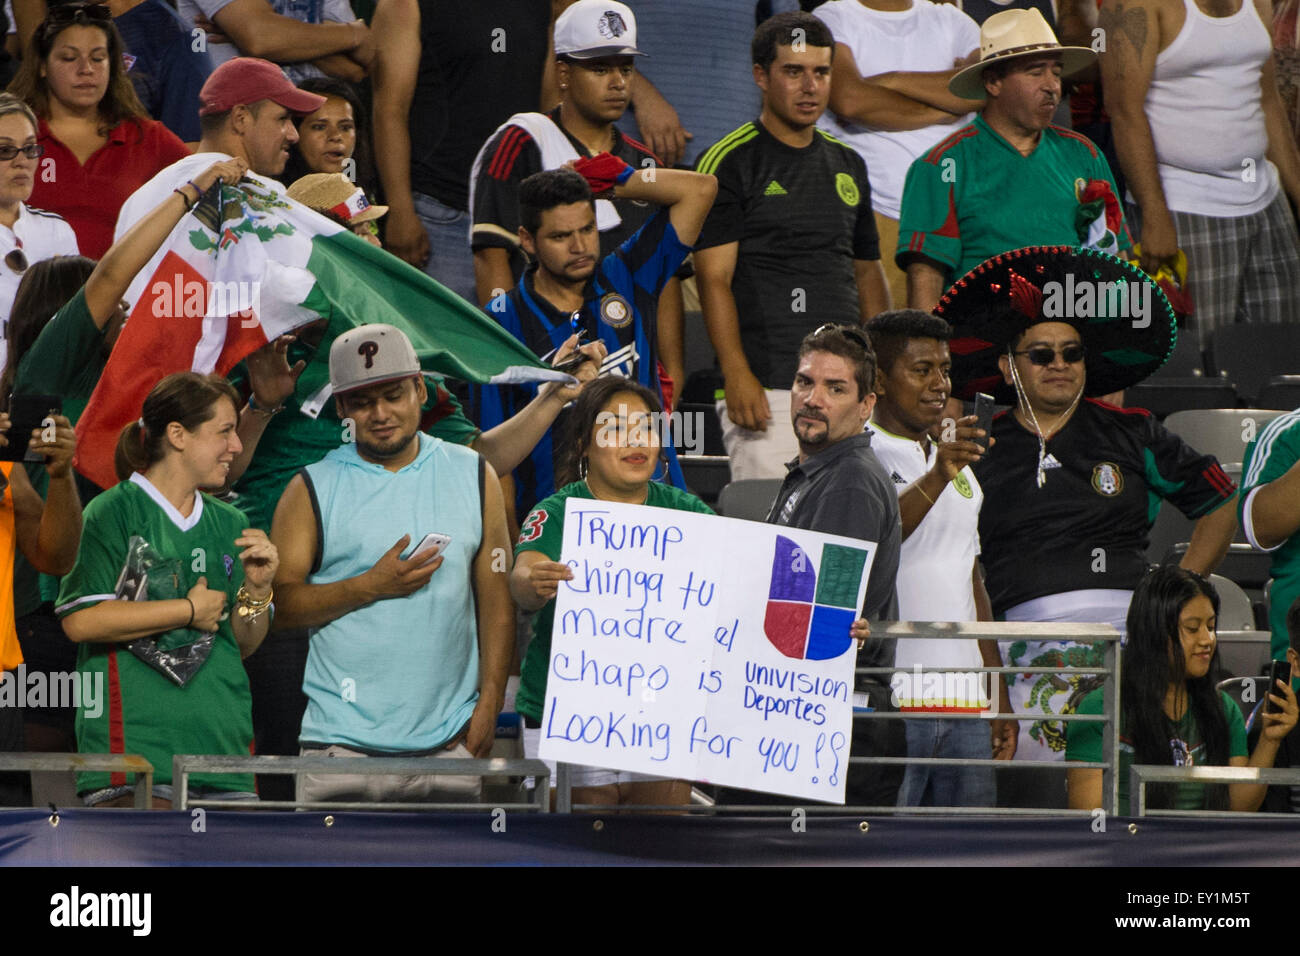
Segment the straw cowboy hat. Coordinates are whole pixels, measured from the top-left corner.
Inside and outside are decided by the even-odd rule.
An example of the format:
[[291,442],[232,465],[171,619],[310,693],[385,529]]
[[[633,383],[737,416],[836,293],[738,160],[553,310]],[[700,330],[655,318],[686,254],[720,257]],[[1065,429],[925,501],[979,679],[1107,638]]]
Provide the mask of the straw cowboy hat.
[[288,196],[323,214],[332,214],[339,222],[352,226],[375,220],[386,214],[388,206],[370,204],[363,190],[358,187],[342,173],[315,173],[306,175],[297,180],[287,191]]
[[1081,47],[1062,47],[1038,8],[1006,10],[989,17],[980,28],[980,61],[960,71],[949,81],[948,88],[954,95],[971,99],[984,99],[983,71],[990,65],[1017,58],[1048,53],[1061,53],[1062,78],[1070,76],[1095,62],[1096,54],[1093,50]]

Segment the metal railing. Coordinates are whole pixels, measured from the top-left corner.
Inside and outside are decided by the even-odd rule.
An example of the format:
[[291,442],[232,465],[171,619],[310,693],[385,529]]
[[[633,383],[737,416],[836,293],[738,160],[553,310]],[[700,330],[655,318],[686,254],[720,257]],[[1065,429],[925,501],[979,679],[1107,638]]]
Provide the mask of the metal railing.
[[[229,809],[439,810],[479,810],[501,807],[547,812],[551,771],[542,760],[512,759],[401,758],[177,755],[172,766],[176,809],[202,806]],[[970,666],[924,667],[924,673],[1082,674],[1103,676],[1103,712],[1099,715],[1031,713],[941,713],[889,710],[855,713],[853,720],[1013,719],[1103,723],[1101,763],[891,756],[849,756],[849,765],[990,767],[1004,773],[1046,768],[1063,774],[1071,769],[1102,770],[1102,806],[1109,814],[1119,811],[1115,756],[1118,746],[1119,633],[1108,624],[1016,622],[974,622],[952,623],[884,622],[874,625],[873,638],[1063,641],[1081,644],[1106,643],[1101,667]],[[280,774],[309,773],[381,775],[406,774],[534,777],[532,799],[526,802],[462,803],[383,803],[352,801],[233,801],[190,799],[187,781],[193,772]],[[570,764],[559,763],[555,772],[555,811],[598,810],[605,813],[654,810],[684,813],[789,813],[794,803],[754,804],[725,804],[698,797],[688,806],[653,805],[621,806],[574,804]],[[809,814],[877,814],[1042,816],[1089,815],[1092,811],[1055,808],[946,807],[910,807],[803,803],[799,807]],[[63,765],[32,769],[97,769],[101,767],[68,763],[70,759],[91,760],[99,755],[20,755],[16,758],[45,756],[63,759]],[[856,668],[856,673],[885,676],[901,672],[899,667]],[[122,760],[120,756],[103,755],[106,760]],[[997,701],[996,684],[990,698]]]
[[1271,813],[1226,810],[1182,809],[1148,809],[1146,803],[1146,787],[1150,784],[1167,784],[1190,783],[1207,784],[1220,783],[1300,786],[1300,768],[1280,769],[1271,768],[1206,766],[1180,767],[1161,765],[1132,765],[1130,769],[1129,815],[1136,817],[1155,816],[1226,817],[1240,819],[1267,817],[1274,820],[1287,816]]
[[[144,757],[134,754],[103,754],[54,752],[50,753],[32,752],[0,753],[0,772],[14,771],[23,772],[66,772],[70,771],[127,773],[136,777],[134,804],[135,809],[152,809],[152,796],[154,767]],[[141,775],[144,779],[144,786],[138,786]]]
[[[541,760],[492,758],[484,759],[425,757],[364,757],[175,755],[173,759],[173,786],[179,796],[173,807],[183,810],[192,807],[209,807],[227,809],[320,809],[378,811],[515,809],[548,812],[550,768]],[[410,775],[439,776],[531,776],[538,779],[533,799],[527,802],[497,802],[490,804],[469,804],[462,802],[400,802],[385,803],[354,801],[249,801],[245,804],[221,800],[190,799],[187,780],[192,772],[279,774],[356,774],[370,776]]]
[[[1036,719],[1104,724],[1102,762],[906,757],[848,757],[849,765],[880,765],[987,766],[1004,772],[1046,768],[1063,774],[1071,769],[1102,770],[1105,810],[1114,813],[1118,802],[1118,780],[1114,769],[1118,743],[1119,634],[1110,624],[1018,622],[883,622],[873,625],[872,638],[1064,641],[1081,644],[1106,643],[1101,667],[966,666],[924,667],[924,673],[1056,674],[1094,674],[1103,676],[1103,711],[1101,715],[1013,713],[939,713],[895,710],[854,713],[853,720],[1013,719],[1019,721]],[[969,816],[1090,816],[1093,811],[1056,808],[960,807],[923,807],[815,804],[799,804],[808,815],[907,814]],[[563,813],[579,810],[598,810],[603,813],[670,810],[681,813],[789,813],[795,804],[732,804],[697,801],[689,806],[636,805],[612,806],[573,803],[569,767],[561,762],[556,773],[556,811]],[[856,668],[855,673],[886,676],[908,671],[897,666]]]

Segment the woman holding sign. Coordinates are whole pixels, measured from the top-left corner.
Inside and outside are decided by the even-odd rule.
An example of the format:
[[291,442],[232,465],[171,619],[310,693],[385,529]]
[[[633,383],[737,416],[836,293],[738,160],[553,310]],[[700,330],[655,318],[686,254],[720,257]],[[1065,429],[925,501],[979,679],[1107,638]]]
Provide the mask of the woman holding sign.
[[[616,377],[605,377],[588,385],[577,400],[571,414],[570,456],[560,477],[561,488],[534,508],[522,525],[509,585],[516,604],[530,612],[536,611],[533,638],[524,657],[516,707],[525,720],[526,756],[537,758],[551,654],[551,634],[559,582],[573,579],[572,569],[560,561],[566,501],[570,498],[593,499],[712,514],[712,510],[693,494],[650,480],[661,456],[657,423],[662,420],[662,408],[656,395],[639,384]],[[574,768],[573,803],[609,805],[633,804],[686,805],[690,801],[691,782],[584,766]]]

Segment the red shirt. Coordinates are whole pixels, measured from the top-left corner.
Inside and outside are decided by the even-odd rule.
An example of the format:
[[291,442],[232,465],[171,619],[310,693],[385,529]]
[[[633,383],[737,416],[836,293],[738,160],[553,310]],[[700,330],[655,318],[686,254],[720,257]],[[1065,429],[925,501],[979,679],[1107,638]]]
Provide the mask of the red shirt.
[[39,161],[30,206],[57,212],[73,227],[82,255],[99,259],[110,247],[119,210],[129,196],[162,169],[192,153],[181,140],[160,122],[144,118],[125,120],[111,131],[107,142],[82,165],[70,150],[55,137],[44,119],[39,124],[38,141],[46,149]]

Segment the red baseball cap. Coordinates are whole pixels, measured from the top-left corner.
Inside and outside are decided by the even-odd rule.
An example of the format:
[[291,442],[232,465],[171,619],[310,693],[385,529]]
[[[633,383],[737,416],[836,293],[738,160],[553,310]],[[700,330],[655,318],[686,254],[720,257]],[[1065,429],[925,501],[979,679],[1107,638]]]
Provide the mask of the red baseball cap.
[[296,114],[307,114],[319,109],[326,101],[325,97],[298,89],[274,63],[259,58],[239,57],[224,62],[212,72],[200,90],[200,116],[224,113],[240,105],[247,105],[269,99]]

